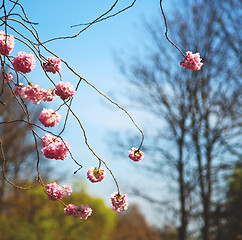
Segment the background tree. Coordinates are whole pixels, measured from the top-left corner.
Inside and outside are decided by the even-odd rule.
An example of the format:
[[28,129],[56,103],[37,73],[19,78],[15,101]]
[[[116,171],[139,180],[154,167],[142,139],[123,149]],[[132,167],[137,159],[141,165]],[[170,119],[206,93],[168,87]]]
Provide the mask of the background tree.
[[[31,140],[31,132],[29,127],[26,123],[20,122],[15,123],[15,127],[10,123],[5,123],[13,120],[24,119],[24,113],[20,110],[21,106],[17,104],[13,104],[15,101],[15,99],[11,92],[10,88],[5,84],[2,76],[1,75],[0,85],[0,89],[3,90],[0,96],[0,100],[3,104],[0,104],[0,135],[6,161],[4,164],[5,166],[5,173],[3,170],[3,157],[1,152],[0,157],[0,169],[1,173],[0,178],[0,213],[3,209],[3,200],[6,196],[7,191],[5,191],[7,183],[4,179],[4,173],[8,179],[17,185],[32,180],[34,181],[34,177],[37,176],[36,167],[33,163],[33,161],[36,157],[36,148],[35,144]],[[34,123],[38,121],[38,116],[42,109],[41,104],[37,107],[26,101],[24,104],[28,107],[32,114],[32,120]],[[50,165],[41,157],[41,166],[42,170],[49,170],[44,174],[46,178],[50,171]]]
[[130,206],[129,210],[125,213],[118,216],[117,224],[117,228],[113,235],[113,239],[122,240],[152,240],[159,240],[159,234],[157,230],[147,225],[147,224],[144,218],[135,204],[134,206]]
[[228,188],[225,200],[217,206],[214,219],[215,221],[214,226],[216,226],[215,231],[216,240],[220,239],[223,240],[229,239],[234,240],[242,240],[242,210],[241,206],[242,198],[242,167],[240,162],[235,168],[227,184]]
[[231,239],[240,240],[242,239],[242,210],[241,206],[242,198],[242,167],[241,165],[236,167],[234,171],[231,179],[229,185],[229,189],[227,193],[227,212],[226,217],[227,221],[226,228]]
[[[177,193],[180,205],[179,212],[180,219],[179,240],[187,239],[187,227],[190,219],[193,219],[193,227],[199,230],[194,224],[200,227],[200,237],[204,240],[213,239],[212,230],[212,221],[215,205],[224,198],[224,182],[222,176],[229,173],[235,161],[241,158],[239,137],[241,133],[241,120],[239,112],[241,105],[241,70],[237,62],[241,61],[238,52],[237,43],[241,42],[241,34],[237,34],[237,24],[230,24],[231,18],[239,18],[241,14],[239,10],[240,1],[233,1],[233,5],[228,1],[223,1],[224,8],[230,9],[228,13],[219,8],[219,1],[209,1],[205,0],[193,1],[179,1],[179,5],[184,4],[180,9],[173,8],[174,14],[168,23],[172,39],[184,50],[190,50],[194,52],[200,52],[204,65],[200,71],[192,72],[179,68],[177,63],[182,57],[176,49],[164,42],[163,29],[153,21],[152,24],[147,24],[152,42],[146,46],[147,55],[135,56],[127,67],[127,62],[122,67],[125,75],[133,85],[132,96],[137,96],[131,99],[137,103],[137,108],[144,109],[150,114],[161,120],[165,126],[156,129],[157,133],[147,144],[146,151],[152,150],[152,165],[144,166],[152,173],[175,175],[177,186]],[[227,20],[227,14],[234,15]],[[162,164],[164,172],[160,171]],[[146,199],[153,198],[145,195]],[[233,41],[234,45],[229,44]]]

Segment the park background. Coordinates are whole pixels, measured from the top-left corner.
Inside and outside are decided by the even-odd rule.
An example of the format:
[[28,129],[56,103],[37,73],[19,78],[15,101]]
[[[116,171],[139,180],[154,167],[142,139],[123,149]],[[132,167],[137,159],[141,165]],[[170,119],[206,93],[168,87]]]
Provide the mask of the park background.
[[[133,88],[120,71],[119,64],[132,65],[131,55],[144,56],[147,47],[153,44],[146,29],[148,24],[152,27],[157,24],[162,26],[159,31],[165,32],[164,22],[160,10],[159,1],[141,1],[136,2],[134,6],[126,11],[114,17],[93,25],[76,38],[67,40],[60,40],[48,43],[48,48],[67,61],[69,65],[100,90],[119,103],[131,114],[137,123],[144,130],[146,137],[144,147],[152,142],[149,137],[154,135],[156,130],[154,126],[163,124],[159,119],[144,111],[131,102],[128,95],[132,95]],[[176,230],[178,223],[175,212],[168,211],[165,206],[157,207],[155,203],[136,196],[135,190],[143,191],[159,202],[173,200],[178,197],[173,192],[176,186],[171,187],[166,175],[148,175],[143,166],[153,158],[152,151],[147,152],[143,161],[139,163],[131,162],[128,156],[128,150],[133,146],[121,141],[125,136],[129,137],[136,136],[131,139],[132,144],[139,145],[141,138],[127,116],[117,108],[110,104],[86,84],[82,83],[75,96],[73,108],[80,117],[87,133],[89,143],[100,156],[106,160],[119,182],[122,193],[129,193],[129,205],[136,204],[140,207],[138,211],[134,206],[133,212],[141,211],[146,221],[155,228],[147,231],[150,235],[159,234],[158,228],[165,228],[169,234],[160,239],[177,239]],[[21,1],[31,21],[39,23],[36,27],[42,41],[55,37],[75,34],[79,28],[69,28],[74,24],[90,22],[109,8],[113,1],[91,1],[87,3],[83,1],[26,1]],[[110,195],[115,189],[115,185],[110,175],[100,184],[90,184],[86,178],[86,168],[99,164],[86,147],[81,132],[77,130],[78,126],[74,118],[70,117],[67,128],[63,136],[70,144],[72,153],[84,167],[75,176],[73,172],[77,170],[77,166],[69,158],[64,161],[57,161],[50,163],[51,167],[49,179],[58,181],[62,184],[74,184],[87,199],[86,193],[94,198],[102,198],[108,208],[110,204]],[[32,82],[48,89],[48,84],[41,69],[35,69],[30,77]],[[180,1],[164,1],[163,6],[168,17],[175,15],[174,8]],[[63,68],[62,72],[64,80],[74,83],[67,69]],[[166,42],[164,37],[164,46],[171,51],[171,55],[175,57],[173,46]],[[121,9],[131,3],[130,1],[121,1],[117,7]],[[113,222],[117,221],[113,215],[107,209],[107,214]],[[179,9],[186,11],[186,5],[184,1]],[[80,229],[85,232],[85,226],[89,224],[78,223],[83,225]],[[179,209],[179,202],[175,200],[173,204]],[[177,59],[177,68],[179,68],[179,62],[183,59],[181,54],[181,59]],[[44,207],[45,203],[44,197],[40,204]],[[22,239],[18,233],[14,239]],[[91,227],[86,227],[90,231],[96,231]],[[20,50],[16,45],[15,54]],[[58,215],[59,220],[66,216]],[[122,149],[120,154],[119,143]],[[143,239],[153,239],[148,237]],[[65,114],[65,111],[59,113]]]

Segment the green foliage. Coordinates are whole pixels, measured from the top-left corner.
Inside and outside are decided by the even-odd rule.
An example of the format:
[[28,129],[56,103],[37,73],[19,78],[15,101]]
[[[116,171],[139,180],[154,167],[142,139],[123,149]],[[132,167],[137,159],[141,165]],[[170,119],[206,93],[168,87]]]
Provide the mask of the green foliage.
[[103,200],[91,197],[84,191],[74,193],[70,196],[64,199],[67,204],[72,203],[76,205],[87,204],[93,209],[93,214],[86,221],[82,221],[78,218],[74,218],[70,216],[66,216],[63,211],[64,207],[60,202],[48,200],[47,196],[43,191],[41,187],[36,187],[36,188],[23,192],[19,190],[13,194],[8,196],[5,201],[3,214],[0,217],[0,239],[9,240],[15,239],[16,240],[28,239],[35,240],[47,240],[51,239],[60,240],[70,240],[79,239],[86,240],[90,239],[111,240],[110,235],[116,228],[116,216],[114,212],[105,206]]
[[228,236],[230,236],[230,239],[241,240],[242,238],[242,210],[241,206],[242,200],[242,168],[240,167],[236,167],[234,171],[233,175],[229,184],[228,198],[227,203],[226,216],[227,220],[226,229],[227,227]]
[[242,240],[242,210],[241,206],[242,200],[242,170],[241,166],[237,166],[234,170],[232,175],[227,184],[228,188],[227,191],[227,195],[223,204],[218,206],[215,212],[215,223],[214,225],[216,230],[213,239],[220,240]]

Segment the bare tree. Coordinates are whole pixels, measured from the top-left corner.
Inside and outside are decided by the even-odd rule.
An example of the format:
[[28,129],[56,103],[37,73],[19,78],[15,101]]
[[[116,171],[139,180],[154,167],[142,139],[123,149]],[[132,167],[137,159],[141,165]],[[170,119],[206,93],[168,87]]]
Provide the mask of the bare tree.
[[[30,182],[33,177],[33,172],[35,172],[35,167],[32,163],[34,158],[36,158],[35,145],[31,140],[31,131],[28,125],[22,122],[17,122],[14,127],[9,122],[14,119],[24,119],[24,113],[20,109],[20,105],[14,104],[15,100],[12,94],[10,88],[6,85],[1,87],[5,88],[0,97],[2,104],[0,104],[0,134],[2,143],[1,148],[4,148],[5,162],[1,153],[0,155],[0,169],[1,173],[0,180],[1,178],[0,195],[0,213],[3,209],[3,200],[6,196],[7,192],[5,191],[6,181],[4,181],[5,177],[17,185],[26,181]],[[41,105],[37,107],[30,106],[32,103],[25,102],[32,114],[32,122],[37,122],[39,114],[41,110]],[[47,168],[47,163],[42,159],[41,167],[45,165]],[[3,78],[0,84],[3,85]],[[46,171],[46,176],[48,175]]]
[[[241,35],[236,33],[238,25],[230,23],[231,19],[238,18],[241,14],[238,8],[240,1],[233,1],[233,4],[228,1],[223,1],[223,9],[219,9],[219,1],[184,1],[179,4],[184,3],[184,8],[174,9],[174,15],[168,23],[174,42],[185,50],[199,51],[202,57],[204,65],[200,71],[192,72],[179,68],[178,63],[182,57],[179,52],[164,43],[163,28],[154,24],[147,24],[152,41],[145,56],[134,57],[132,63],[124,70],[124,74],[135,87],[136,98],[134,99],[138,105],[154,116],[163,120],[166,131],[160,128],[153,144],[152,151],[159,151],[161,157],[152,161],[153,167],[148,167],[152,174],[157,173],[160,165],[165,163],[174,168],[176,172],[180,210],[179,240],[187,239],[187,229],[190,218],[195,219],[201,226],[201,236],[203,240],[212,239],[211,231],[212,227],[212,215],[215,203],[219,202],[224,196],[220,187],[223,183],[221,175],[230,170],[236,160],[241,159],[239,136],[241,135],[241,121],[239,111],[241,104],[241,70],[238,64],[240,60],[238,44],[241,40]],[[223,11],[227,6],[230,10],[231,18],[227,19],[228,12]],[[230,44],[231,40],[235,44]]]
[[144,240],[148,239],[151,240],[159,240],[160,238],[157,230],[148,225],[147,224],[144,218],[136,205],[132,205],[134,206],[130,206],[130,210],[128,212],[118,216],[117,228],[113,235],[113,238],[122,240],[130,239],[135,240],[135,239]]

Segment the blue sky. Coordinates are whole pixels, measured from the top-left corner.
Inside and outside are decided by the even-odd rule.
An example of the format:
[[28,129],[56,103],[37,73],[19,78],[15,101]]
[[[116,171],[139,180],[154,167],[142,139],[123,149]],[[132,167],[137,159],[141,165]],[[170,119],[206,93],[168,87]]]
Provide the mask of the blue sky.
[[[127,87],[114,59],[113,52],[136,51],[141,46],[145,35],[142,25],[143,18],[149,20],[160,14],[159,1],[138,0],[132,8],[117,16],[92,26],[75,39],[54,41],[45,45],[69,64],[73,69],[107,95],[116,99],[116,93],[124,92]],[[119,182],[122,193],[129,192],[129,183],[133,182],[141,185],[145,184],[150,185],[150,190],[157,188],[150,179],[142,180],[137,171],[137,164],[128,159],[128,149],[124,149],[123,157],[115,156],[107,142],[115,143],[115,139],[110,141],[109,130],[124,132],[128,130],[134,133],[138,133],[127,116],[116,107],[112,105],[86,84],[82,83],[74,99],[73,108],[84,125],[90,144],[98,155],[109,165]],[[74,24],[90,22],[109,9],[114,1],[91,0],[87,1],[75,0],[68,1],[64,0],[36,0],[32,1],[22,0],[21,2],[25,9],[28,16],[31,21],[39,23],[36,27],[42,41],[55,37],[73,35],[81,29],[69,27]],[[81,178],[86,178],[86,172],[90,165],[97,166],[98,162],[85,146],[82,132],[74,118],[70,117],[64,137],[70,144],[73,155],[83,166],[83,170],[79,171],[77,175],[72,174],[77,168],[70,158],[63,161],[54,161],[57,176],[58,174],[64,175],[67,180],[66,184],[70,184],[74,180]],[[110,194],[116,189],[110,174],[103,183],[95,184],[88,183],[87,188],[92,195],[100,196],[110,203]],[[35,70],[28,75],[30,81],[44,88],[51,88],[50,84],[38,65]],[[153,120],[140,112],[127,108],[141,128]],[[68,81],[75,85],[77,78],[63,66],[62,73],[64,81]],[[132,1],[120,1],[115,12],[129,5]],[[44,106],[48,108],[55,108],[60,102],[56,101]],[[16,43],[13,55],[22,50],[21,45]],[[164,9],[169,10],[168,1],[164,1]],[[139,201],[135,198],[130,197],[130,202]],[[125,99],[119,99],[122,103],[126,103]],[[140,138],[138,138],[136,148],[140,143]],[[64,115],[65,111],[59,111]],[[150,159],[146,157],[144,161]]]

